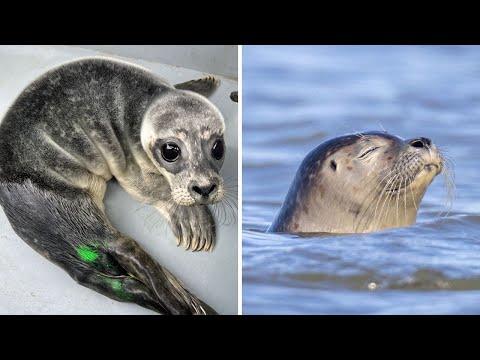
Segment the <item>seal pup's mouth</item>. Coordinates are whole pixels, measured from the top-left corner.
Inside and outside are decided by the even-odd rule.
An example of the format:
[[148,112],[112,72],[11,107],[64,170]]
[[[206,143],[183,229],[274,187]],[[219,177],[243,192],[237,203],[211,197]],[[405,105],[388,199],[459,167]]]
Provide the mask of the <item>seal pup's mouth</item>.
[[386,189],[384,190],[386,194],[387,193],[392,193],[401,192],[399,191],[403,190],[409,186],[412,182],[412,181],[409,182],[405,184],[405,182],[397,187]]
[[435,176],[442,172],[442,167],[440,163],[435,163],[431,162],[424,165],[420,167],[418,171],[413,175],[409,175],[405,178],[406,177],[401,177],[396,181],[395,181],[383,191],[387,193],[395,193],[405,189],[414,182],[418,175],[424,170],[427,172],[435,172]]

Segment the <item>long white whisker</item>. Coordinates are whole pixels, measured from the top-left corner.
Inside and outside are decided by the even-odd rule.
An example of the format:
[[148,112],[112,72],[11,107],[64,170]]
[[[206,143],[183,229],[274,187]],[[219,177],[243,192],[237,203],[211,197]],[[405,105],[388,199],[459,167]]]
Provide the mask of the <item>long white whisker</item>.
[[[381,220],[383,219],[384,215],[388,215],[384,213],[383,214],[383,210],[387,200],[391,198],[393,193],[386,193],[386,196],[379,213],[380,217],[377,222],[376,218],[377,210],[379,204],[377,201],[377,204],[375,208],[374,218],[375,222],[375,226],[377,229],[380,225]],[[389,180],[386,184],[381,193],[382,195],[386,192],[388,187],[390,187],[391,188],[395,181],[398,176],[398,174],[394,174]]]
[[407,187],[409,186],[411,189],[411,183],[407,185],[407,181],[408,177],[406,175],[405,179],[404,196],[404,208],[405,224],[409,223],[408,222],[407,215]]
[[[387,174],[383,178],[372,191],[365,196],[365,199],[362,204],[368,203],[368,205],[362,209],[364,209],[358,216],[359,220],[357,225],[355,229],[357,232],[360,228],[360,226],[364,220],[369,219],[365,215],[370,208],[375,205],[374,199],[376,194],[376,190],[382,185],[383,181],[388,178],[392,174],[393,174],[395,170],[392,170],[392,166]],[[375,213],[372,220],[375,221],[376,217],[376,211],[379,201],[383,198],[384,192],[383,190],[379,193],[379,197],[376,202]],[[377,178],[373,178],[367,182],[366,185],[372,181]],[[388,169],[386,168],[383,170],[385,171]],[[365,227],[363,231],[367,228]]]

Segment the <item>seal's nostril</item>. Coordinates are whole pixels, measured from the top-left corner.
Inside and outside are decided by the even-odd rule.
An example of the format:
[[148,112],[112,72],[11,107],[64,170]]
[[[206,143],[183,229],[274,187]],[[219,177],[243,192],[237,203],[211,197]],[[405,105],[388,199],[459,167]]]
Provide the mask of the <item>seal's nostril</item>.
[[421,140],[422,138],[423,143],[427,146],[431,146],[431,142],[432,143],[430,139],[422,137]]
[[427,138],[423,137],[420,137],[420,138],[413,139],[409,142],[410,146],[414,147],[419,148],[427,147],[431,145],[431,140]]
[[215,191],[216,187],[215,183],[214,185],[211,186],[209,190],[208,194],[210,194]]
[[415,139],[410,142],[410,146],[417,148],[422,148],[424,147],[424,143],[420,140],[422,139]]
[[215,191],[216,187],[216,185],[212,185],[211,187],[205,187],[193,186],[192,189],[194,192],[202,196],[203,197],[208,197],[211,193]]
[[423,148],[424,146],[423,142],[420,140],[415,140],[411,142],[410,141],[410,145],[417,148]]

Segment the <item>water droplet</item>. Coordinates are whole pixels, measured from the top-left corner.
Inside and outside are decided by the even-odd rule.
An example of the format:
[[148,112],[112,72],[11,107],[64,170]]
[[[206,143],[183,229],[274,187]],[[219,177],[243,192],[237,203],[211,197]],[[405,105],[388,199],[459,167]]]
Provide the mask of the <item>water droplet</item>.
[[379,286],[374,282],[370,282],[372,283],[369,283],[367,287],[368,287],[369,290],[376,290]]

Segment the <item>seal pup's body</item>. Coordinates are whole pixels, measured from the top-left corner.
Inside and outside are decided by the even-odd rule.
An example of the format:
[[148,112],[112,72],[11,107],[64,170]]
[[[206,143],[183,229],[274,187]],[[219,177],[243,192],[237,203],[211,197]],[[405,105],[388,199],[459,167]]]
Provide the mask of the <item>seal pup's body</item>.
[[441,172],[444,165],[444,161],[441,154],[431,140],[426,138],[417,138],[406,140],[384,132],[373,131],[342,136],[328,140],[310,152],[301,163],[280,210],[270,227],[268,232],[309,233],[363,233],[388,228],[407,226],[415,223],[418,209],[427,188],[437,174]]
[[[218,173],[224,159],[213,158],[212,142],[223,145],[224,120],[218,109],[205,98],[189,90],[199,89],[207,95],[218,83],[212,78],[179,84],[180,90],[139,66],[106,58],[86,58],[64,64],[49,71],[30,84],[12,104],[0,126],[0,202],[15,232],[35,250],[64,269],[79,283],[116,300],[133,302],[161,313],[177,314],[182,313],[204,314],[215,312],[188,291],[175,277],[153,259],[134,241],[112,227],[105,215],[103,201],[107,181],[114,177],[126,191],[138,200],[156,206],[169,221],[178,241],[195,250],[212,250],[215,234],[215,223],[207,205],[222,200],[223,182]],[[171,155],[173,150],[178,151],[175,160]]]

